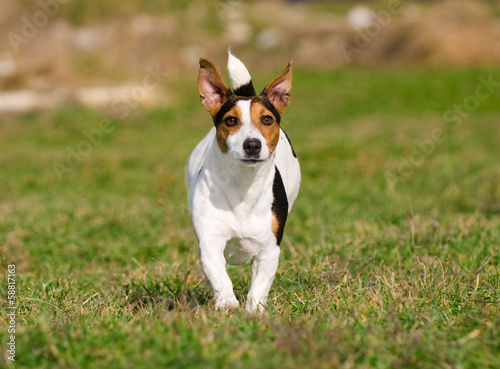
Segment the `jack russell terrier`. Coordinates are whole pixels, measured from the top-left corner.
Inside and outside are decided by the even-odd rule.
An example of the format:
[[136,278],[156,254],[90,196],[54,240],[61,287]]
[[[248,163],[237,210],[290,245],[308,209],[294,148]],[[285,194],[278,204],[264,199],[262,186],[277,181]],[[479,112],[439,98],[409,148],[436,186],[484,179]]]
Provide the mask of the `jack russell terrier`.
[[228,51],[228,70],[233,91],[226,85],[214,64],[207,59],[201,57],[198,81],[198,87],[202,104],[212,117],[214,126],[207,135],[196,147],[190,156],[187,168],[187,180],[193,225],[199,244],[199,254],[202,268],[213,289],[216,309],[237,308],[239,303],[233,291],[232,283],[226,271],[226,262],[231,265],[239,265],[251,260],[251,284],[246,303],[246,309],[251,312],[263,310],[278,267],[281,241],[287,217],[298,194],[301,177],[299,163],[287,136],[280,126],[281,118],[290,101],[290,92],[292,85],[292,73],[291,60],[285,70],[265,87],[258,96],[255,92],[249,72],[241,61]]

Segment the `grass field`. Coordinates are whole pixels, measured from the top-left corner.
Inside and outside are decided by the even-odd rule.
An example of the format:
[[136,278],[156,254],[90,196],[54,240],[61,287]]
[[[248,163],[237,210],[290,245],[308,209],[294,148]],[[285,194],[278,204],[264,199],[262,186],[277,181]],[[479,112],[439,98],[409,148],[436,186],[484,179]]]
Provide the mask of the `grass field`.
[[[434,69],[350,69],[315,71],[295,69],[292,104],[283,123],[300,159],[303,175],[301,191],[286,226],[280,265],[265,314],[253,316],[244,311],[216,312],[212,306],[211,291],[202,274],[188,208],[184,172],[189,153],[210,128],[211,121],[199,102],[194,79],[174,78],[167,82],[173,105],[167,109],[135,110],[125,119],[106,120],[106,114],[75,108],[3,118],[0,122],[0,244],[3,261],[0,367],[26,368],[496,368],[500,367],[500,88],[495,84],[479,88],[486,79],[500,82],[500,70]],[[7,265],[16,265],[17,301],[15,363],[8,360]],[[243,301],[249,287],[250,265],[230,269],[238,298]],[[275,73],[255,75],[256,85],[262,87]]]

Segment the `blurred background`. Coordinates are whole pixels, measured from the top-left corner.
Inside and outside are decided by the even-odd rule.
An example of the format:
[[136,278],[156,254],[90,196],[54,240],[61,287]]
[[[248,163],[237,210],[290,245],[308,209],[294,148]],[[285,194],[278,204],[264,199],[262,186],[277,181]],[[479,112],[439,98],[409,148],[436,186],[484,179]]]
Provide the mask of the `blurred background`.
[[500,2],[492,0],[461,0],[317,1],[178,0],[107,0],[95,1],[71,0],[1,0],[0,32],[3,36],[0,41],[0,112],[15,112],[76,104],[94,107],[109,107],[112,101],[130,92],[132,86],[145,84],[145,77],[161,84],[161,88],[145,88],[137,92],[135,102],[149,106],[169,106],[174,91],[169,90],[170,77],[181,75],[196,76],[199,56],[209,57],[220,66],[224,66],[228,45],[254,71],[261,69],[277,71],[293,58],[297,67],[328,68],[343,66],[407,66],[449,65],[460,66],[492,66],[500,63]]

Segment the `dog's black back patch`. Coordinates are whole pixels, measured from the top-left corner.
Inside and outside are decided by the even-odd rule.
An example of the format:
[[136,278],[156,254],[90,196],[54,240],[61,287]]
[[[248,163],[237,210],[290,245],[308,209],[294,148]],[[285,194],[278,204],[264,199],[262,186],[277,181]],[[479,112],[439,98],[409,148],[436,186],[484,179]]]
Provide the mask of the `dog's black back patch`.
[[277,239],[277,245],[279,246],[283,237],[284,229],[288,213],[288,201],[287,196],[280,172],[276,166],[275,168],[275,175],[273,185],[273,196],[272,211],[277,221],[277,228],[275,235]]

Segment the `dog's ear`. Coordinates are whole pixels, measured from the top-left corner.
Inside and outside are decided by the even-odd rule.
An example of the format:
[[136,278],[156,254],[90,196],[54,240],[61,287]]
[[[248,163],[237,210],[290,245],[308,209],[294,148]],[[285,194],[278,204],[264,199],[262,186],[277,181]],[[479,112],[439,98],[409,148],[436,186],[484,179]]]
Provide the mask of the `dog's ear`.
[[227,85],[224,82],[220,74],[214,64],[206,58],[200,58],[200,68],[198,78],[198,87],[202,104],[209,113],[213,116],[218,112],[222,105],[230,95],[231,91]]
[[264,89],[261,94],[262,95],[268,98],[270,102],[274,105],[280,114],[282,114],[288,106],[290,102],[290,95],[289,93],[292,87],[292,65],[293,61],[291,60],[288,64],[287,68],[277,77],[267,85]]

